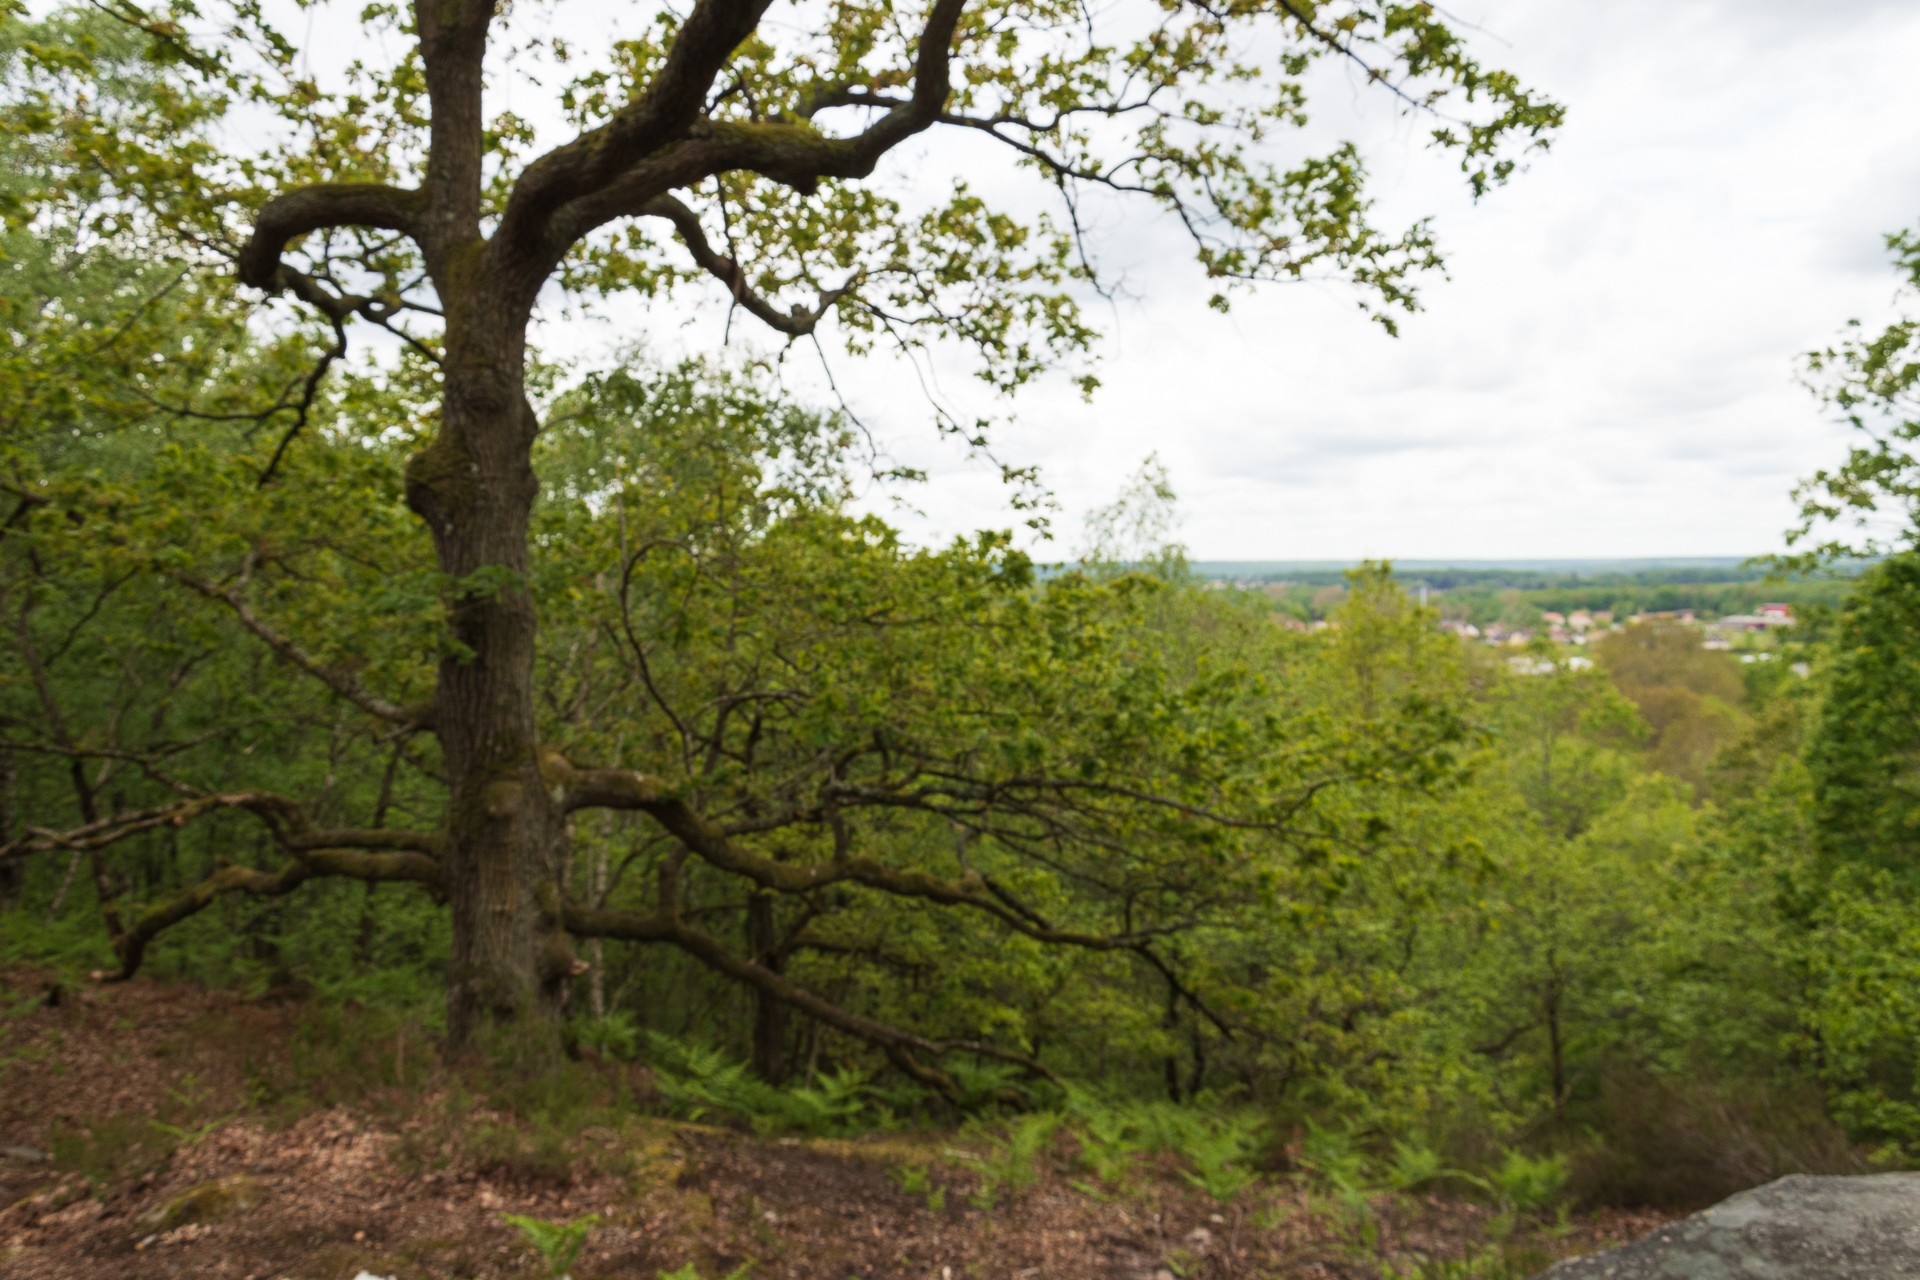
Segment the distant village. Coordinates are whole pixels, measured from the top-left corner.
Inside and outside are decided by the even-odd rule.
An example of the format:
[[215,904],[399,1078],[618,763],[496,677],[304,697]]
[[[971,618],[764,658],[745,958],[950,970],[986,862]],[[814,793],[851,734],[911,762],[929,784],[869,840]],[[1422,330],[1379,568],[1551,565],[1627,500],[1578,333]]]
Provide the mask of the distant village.
[[1525,647],[1540,633],[1555,645],[1584,645],[1597,636],[1624,630],[1626,625],[1653,624],[1696,626],[1703,628],[1703,647],[1713,651],[1735,649],[1737,636],[1763,634],[1795,625],[1792,605],[1781,603],[1760,604],[1756,613],[1730,615],[1702,623],[1693,609],[1634,614],[1623,623],[1615,620],[1612,612],[1579,610],[1567,615],[1552,611],[1543,611],[1539,628],[1514,627],[1496,622],[1482,628],[1466,621],[1442,620],[1440,628],[1470,640],[1478,640],[1486,644]]
[[[1575,651],[1559,662],[1539,655],[1538,639],[1554,646],[1574,649],[1634,625],[1660,625],[1698,628],[1703,649],[1713,651],[1736,652],[1743,663],[1772,661],[1776,654],[1760,637],[1792,628],[1796,621],[1792,604],[1763,602],[1753,613],[1732,614],[1704,620],[1692,609],[1634,613],[1623,620],[1606,610],[1542,611],[1537,626],[1512,625],[1498,621],[1481,626],[1462,619],[1441,619],[1438,628],[1467,642],[1526,651],[1508,658],[1509,665],[1522,674],[1541,674],[1562,667],[1579,671],[1593,667],[1593,660]],[[1329,629],[1337,624],[1324,619],[1309,622],[1276,613],[1275,623],[1290,630],[1308,632]],[[1805,675],[1804,663],[1793,663],[1794,673]],[[1425,589],[1419,593],[1423,605],[1427,602]]]

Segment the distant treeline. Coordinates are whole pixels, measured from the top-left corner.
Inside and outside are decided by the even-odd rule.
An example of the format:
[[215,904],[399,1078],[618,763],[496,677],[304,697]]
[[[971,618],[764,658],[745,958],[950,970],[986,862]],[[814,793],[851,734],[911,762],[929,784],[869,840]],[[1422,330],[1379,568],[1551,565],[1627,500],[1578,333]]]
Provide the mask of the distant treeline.
[[[1471,587],[1536,591],[1561,588],[1591,589],[1616,586],[1709,585],[1763,582],[1777,573],[1764,559],[1727,557],[1620,560],[1493,561],[1454,563],[1408,560],[1390,562],[1394,579],[1406,589],[1452,590]],[[1267,586],[1339,586],[1357,565],[1338,562],[1193,561],[1189,567],[1199,577]],[[1851,580],[1873,562],[1863,560],[1844,562],[1827,571],[1830,576]]]
[[[1514,625],[1536,624],[1543,612],[1608,611],[1621,620],[1636,614],[1691,610],[1705,617],[1752,612],[1765,602],[1783,602],[1815,617],[1845,601],[1863,564],[1818,577],[1778,578],[1767,565],[1731,559],[1719,562],[1616,562],[1566,562],[1536,565],[1394,566],[1394,579],[1411,593],[1426,593],[1427,602],[1444,616],[1483,624],[1498,621]],[[1239,583],[1267,598],[1278,612],[1302,619],[1320,619],[1339,606],[1346,594],[1345,572],[1329,566],[1290,566],[1265,575],[1249,571],[1264,566],[1201,561],[1192,567],[1202,577]]]

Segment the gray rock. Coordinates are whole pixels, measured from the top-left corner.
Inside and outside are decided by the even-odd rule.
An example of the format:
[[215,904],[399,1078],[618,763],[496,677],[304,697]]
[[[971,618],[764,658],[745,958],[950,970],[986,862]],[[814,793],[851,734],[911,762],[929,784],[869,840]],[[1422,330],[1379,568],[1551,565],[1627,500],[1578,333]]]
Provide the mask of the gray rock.
[[1739,1194],[1622,1248],[1559,1263],[1538,1280],[1920,1280],[1920,1174],[1897,1173],[1855,1177],[1793,1175]]

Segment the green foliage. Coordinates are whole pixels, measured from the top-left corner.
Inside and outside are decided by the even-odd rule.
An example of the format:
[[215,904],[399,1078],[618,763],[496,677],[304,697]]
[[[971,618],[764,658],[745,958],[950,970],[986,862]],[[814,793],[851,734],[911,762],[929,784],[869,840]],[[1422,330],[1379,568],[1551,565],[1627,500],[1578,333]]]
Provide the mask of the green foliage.
[[923,1198],[929,1212],[937,1213],[943,1212],[946,1206],[946,1187],[933,1183],[931,1166],[925,1164],[904,1164],[893,1169],[890,1173],[904,1194]]
[[1131,1181],[1136,1157],[1147,1149],[1146,1139],[1136,1108],[1102,1100],[1083,1091],[1075,1091],[1069,1098],[1069,1125],[1078,1143],[1077,1163],[1099,1186],[1124,1191]]
[[95,919],[79,913],[64,913],[49,919],[42,913],[20,908],[0,914],[0,964],[10,968],[23,965],[48,966],[70,980],[112,963],[112,952]]
[[[1814,473],[1795,492],[1801,504],[1800,521],[1789,533],[1789,542],[1806,546],[1802,564],[1911,550],[1920,527],[1920,466],[1916,466],[1915,447],[1920,440],[1920,317],[1903,314],[1878,333],[1862,337],[1856,320],[1843,340],[1809,355],[1808,367],[1818,393],[1838,418],[1865,437],[1839,466]],[[1903,303],[1920,294],[1920,229],[1895,232],[1885,238],[1899,281]]]
[[1840,616],[1823,670],[1825,696],[1808,745],[1807,758],[1816,797],[1816,829],[1827,855],[1905,869],[1920,867],[1920,554],[1906,553],[1881,562],[1863,577],[1860,589]]
[[1877,1142],[1893,1141],[1909,1152],[1920,1152],[1920,1006],[1914,985],[1920,978],[1920,921],[1913,909],[1912,880],[1887,870],[1855,867],[1833,871],[1810,897],[1811,906],[1797,950],[1800,971],[1806,986],[1802,1017],[1806,1035],[1817,1055],[1819,1077],[1828,1085],[1834,1114],[1854,1135]]
[[50,1131],[49,1154],[56,1169],[79,1174],[95,1187],[106,1188],[163,1167],[179,1144],[177,1138],[152,1123],[131,1117],[113,1117],[82,1125],[55,1124]]
[[1083,1091],[1071,1092],[1063,1121],[1077,1141],[1077,1166],[1091,1174],[1100,1186],[1123,1192],[1131,1185],[1138,1158],[1157,1153],[1173,1155],[1183,1166],[1179,1176],[1222,1203],[1232,1201],[1260,1178],[1255,1163],[1265,1143],[1267,1125],[1259,1115],[1209,1100],[1186,1104],[1103,1099]]
[[[535,505],[527,568],[443,569],[411,508],[448,418],[434,324],[374,361],[341,354],[333,323],[263,319],[216,253],[272,195],[310,181],[412,183],[424,141],[417,65],[354,65],[346,88],[291,79],[295,48],[248,7],[140,33],[99,13],[0,18],[1,512],[0,965],[132,972],[313,996],[282,1060],[249,1066],[248,1103],[271,1116],[446,1083],[436,1131],[487,1167],[557,1177],[579,1159],[579,1129],[632,1110],[603,1060],[644,1060],[664,1111],[774,1133],[834,1135],[969,1116],[976,1206],[1031,1188],[1055,1152],[1100,1194],[1127,1194],[1154,1160],[1220,1204],[1245,1204],[1271,1151],[1364,1229],[1373,1195],[1446,1189],[1538,1214],[1594,1187],[1647,1189],[1662,1151],[1630,1113],[1635,1097],[1732,1158],[1688,1176],[1692,1189],[1847,1157],[1845,1137],[1920,1154],[1919,569],[1907,553],[1879,563],[1817,642],[1812,681],[1701,650],[1692,631],[1643,626],[1598,642],[1600,669],[1521,675],[1446,636],[1385,565],[1275,593],[1334,625],[1308,634],[1276,627],[1266,602],[1203,589],[1185,570],[1168,476],[1153,458],[1091,522],[1080,565],[1041,571],[1003,529],[924,547],[864,510],[850,422],[788,401],[764,369],[528,364]],[[1464,98],[1438,138],[1482,190],[1558,123],[1558,108],[1474,60],[1438,10],[1360,0],[1311,11],[1166,9],[1148,33],[1077,45],[1081,6],[973,7],[954,34],[953,112],[1119,122],[1044,131],[1070,172],[1137,143],[1147,199],[1201,213],[1203,267],[1224,282],[1342,274],[1389,324],[1438,257],[1427,229],[1377,227],[1351,146],[1273,165],[1255,145],[1304,122],[1315,59],[1367,55],[1402,92]],[[486,656],[457,619],[527,593],[540,622],[531,751],[645,769],[643,813],[576,812],[540,898],[549,919],[604,943],[565,994],[577,1065],[505,1036],[474,1073],[441,1075],[439,990],[454,953],[442,872],[450,761],[421,722],[443,668]],[[762,315],[818,301],[851,344],[957,342],[1002,390],[1076,359],[1094,337],[1074,303],[1094,269],[1058,227],[1016,219],[960,185],[920,210],[855,181],[791,181],[737,165],[687,199],[724,201],[733,300]],[[855,4],[827,25],[734,41],[706,129],[838,145],[808,121],[821,82],[899,89],[914,66],[912,19]],[[1914,507],[1912,323],[1821,356],[1833,403],[1875,440],[1809,490],[1809,520]],[[1496,617],[1571,605],[1660,608],[1665,600],[1839,599],[1839,584],[1468,583],[1445,607]],[[60,1127],[55,1159],[99,1181],[151,1167],[224,1121],[186,1088],[148,1125]],[[403,326],[418,246],[349,231],[288,242],[288,268],[365,273],[363,319]],[[564,259],[564,289],[666,294],[701,278],[658,240],[609,230]],[[674,38],[670,23],[640,29],[563,91],[562,114],[587,128],[645,89]],[[496,224],[532,133],[496,121],[482,221]],[[247,158],[223,153],[236,108],[300,124],[299,143]],[[592,1225],[516,1222],[561,1275]],[[1106,112],[1120,83],[1166,86],[1179,111]],[[1755,1114],[1790,1116],[1798,1145],[1752,1140]],[[912,1164],[897,1181],[937,1210],[947,1189]],[[406,47],[416,32],[378,6],[364,19]],[[186,29],[224,30],[235,47],[195,48]],[[1920,241],[1892,242],[1913,277]]]
[[640,1057],[645,1037],[643,1030],[634,1016],[626,1010],[615,1010],[601,1017],[577,1019],[571,1027],[572,1038],[579,1047],[604,1057],[630,1061]]
[[881,1105],[863,1072],[849,1066],[819,1075],[815,1084],[782,1089],[757,1080],[746,1063],[730,1058],[723,1049],[681,1042],[657,1032],[647,1036],[655,1089],[674,1110],[690,1119],[721,1118],[745,1122],[760,1133],[796,1132],[820,1135],[842,1133],[873,1126],[882,1119]]
[[592,1232],[600,1223],[598,1215],[589,1215],[564,1223],[520,1215],[504,1215],[504,1221],[518,1229],[546,1263],[550,1274],[558,1280],[565,1280]]
[[[1522,677],[1446,636],[1382,565],[1365,566],[1324,599],[1331,629],[1290,633],[1257,602],[1205,590],[1182,569],[1170,484],[1152,461],[1092,523],[1084,566],[1042,573],[1003,531],[924,548],[856,507],[850,424],[783,399],[768,376],[707,366],[532,369],[540,482],[529,569],[443,573],[407,504],[405,468],[439,427],[441,373],[425,358],[335,362],[285,453],[286,396],[335,339],[330,327],[259,325],[200,245],[229,239],[224,206],[315,175],[381,178],[404,167],[407,89],[357,114],[323,90],[301,110],[356,143],[340,173],[305,155],[229,172],[210,147],[242,71],[194,71],[102,18],[69,16],[3,27],[6,319],[0,594],[11,623],[0,657],[0,841],[118,821],[125,837],[91,851],[36,835],[3,862],[0,964],[121,969],[315,997],[281,1061],[250,1071],[249,1100],[274,1115],[420,1087],[438,1070],[439,987],[453,952],[442,887],[323,876],[316,841],[227,797],[297,795],[305,822],[367,841],[440,829],[450,794],[439,746],[367,704],[426,705],[442,659],[478,656],[446,614],[531,592],[543,630],[535,674],[539,745],[571,760],[642,763],[654,788],[703,822],[575,814],[561,886],[570,923],[601,911],[620,925],[567,996],[582,1057],[645,1061],[665,1111],[770,1133],[833,1135],[974,1116],[977,1204],[1026,1189],[1057,1145],[1086,1186],[1123,1195],[1156,1157],[1211,1199],[1240,1203],[1291,1133],[1308,1179],[1357,1213],[1379,1189],[1452,1188],[1533,1212],[1563,1197],[1590,1147],[1627,1146],[1620,1080],[1726,1079],[1729,1096],[1786,1097],[1811,1080],[1854,1135],[1911,1146],[1920,1132],[1909,889],[1912,566],[1892,560],[1866,577],[1811,685],[1753,680],[1676,632],[1632,631],[1598,646],[1605,670]],[[961,326],[995,382],[1013,386],[1088,336],[1057,292],[1077,269],[964,193],[907,237],[888,201],[831,185],[817,205],[743,175],[737,247],[885,259],[860,285],[887,293],[965,245],[945,290],[987,289]],[[1231,229],[1317,211],[1298,252],[1351,274],[1395,310],[1432,249],[1367,224],[1357,157],[1342,151],[1289,176],[1163,137],[1168,182],[1222,192]],[[452,1081],[443,1122],[483,1164],[546,1177],[568,1167],[580,1127],[626,1105],[604,1082],[502,1042],[482,1079]],[[222,1119],[185,1105],[141,1134],[66,1133],[62,1160],[102,1171],[194,1139]],[[686,274],[616,237],[568,266],[570,285],[679,287]],[[1400,54],[1442,79],[1483,74],[1431,15],[1406,15]],[[735,58],[764,102],[785,102],[809,65],[748,41]],[[969,27],[956,40],[992,71],[961,97],[1025,102],[1035,90]],[[585,119],[645,78],[659,41],[573,92]],[[1245,244],[1211,247],[1224,279],[1288,269]],[[1508,129],[1546,128],[1554,112],[1503,80]],[[1499,177],[1496,137],[1461,138],[1481,181]],[[1228,20],[1193,14],[1200,45],[1224,52]],[[901,1186],[935,1204],[946,1192],[910,1167]],[[874,14],[847,14],[856,36],[893,39]],[[1384,38],[1360,3],[1353,38]]]
[[1249,1166],[1260,1145],[1261,1126],[1258,1120],[1243,1116],[1227,1115],[1191,1134],[1181,1151],[1192,1168],[1183,1172],[1183,1177],[1222,1204],[1230,1202],[1259,1180],[1259,1171]]
[[[670,1272],[665,1271],[658,1273],[658,1280],[706,1280],[693,1262],[688,1262]],[[750,1265],[743,1265],[727,1273],[721,1280],[747,1280],[751,1270]]]
[[1406,1280],[1530,1280],[1552,1263],[1553,1258],[1539,1249],[1517,1249],[1504,1244],[1496,1244],[1474,1249],[1468,1257],[1460,1259],[1436,1259],[1419,1262],[1410,1271],[1394,1273]]
[[1570,1177],[1569,1161],[1565,1156],[1554,1154],[1532,1157],[1512,1149],[1488,1179],[1505,1205],[1520,1213],[1533,1212],[1550,1206],[1563,1194]]
[[1032,1186],[1038,1177],[1038,1163],[1060,1126],[1062,1117],[1057,1113],[1035,1112],[1017,1117],[989,1136],[985,1151],[975,1160],[976,1188],[967,1198],[975,1207],[985,1211],[993,1209],[1004,1193],[1020,1193]]

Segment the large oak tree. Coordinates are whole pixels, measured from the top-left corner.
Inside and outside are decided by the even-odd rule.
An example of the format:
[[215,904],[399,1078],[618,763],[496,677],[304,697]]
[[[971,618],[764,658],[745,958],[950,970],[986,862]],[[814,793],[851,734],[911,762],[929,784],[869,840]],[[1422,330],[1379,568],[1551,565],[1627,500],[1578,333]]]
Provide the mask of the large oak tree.
[[[705,282],[733,308],[792,341],[834,328],[846,348],[957,349],[1001,393],[1080,356],[1095,338],[1076,301],[1108,286],[1090,226],[1118,213],[1175,224],[1219,290],[1310,277],[1342,279],[1384,324],[1415,306],[1414,277],[1441,262],[1425,222],[1391,234],[1373,224],[1357,146],[1307,144],[1310,90],[1362,81],[1428,131],[1478,193],[1505,180],[1559,122],[1559,108],[1476,58],[1433,6],[1369,0],[1138,3],[1100,11],[1054,0],[942,0],[907,8],[848,0],[775,8],[765,0],[702,0],[584,44],[541,32],[546,15],[482,0],[424,0],[409,11],[373,5],[360,21],[403,50],[390,64],[353,63],[328,87],[306,73],[308,56],[244,5],[216,24],[183,4],[163,14],[110,4],[187,89],[161,116],[175,127],[127,131],[58,109],[20,118],[56,120],[100,206],[173,251],[229,260],[244,285],[307,309],[327,335],[316,364],[261,415],[283,431],[266,480],[298,442],[324,377],[359,328],[396,334],[433,372],[430,438],[405,464],[405,500],[431,533],[447,627],[430,698],[393,699],[276,624],[248,596],[254,560],[223,580],[173,568],[175,581],[221,607],[274,653],[400,738],[431,733],[444,756],[445,818],[437,830],[317,829],[294,800],[264,793],[198,793],[147,810],[88,814],[82,826],[15,844],[80,850],[224,808],[255,812],[291,859],[280,873],[230,867],[176,906],[182,916],[222,892],[282,893],[315,874],[417,880],[445,891],[454,920],[448,1025],[457,1042],[486,1022],[551,1015],[584,934],[662,942],[914,1063],[940,1044],[853,1016],[691,927],[667,891],[653,913],[615,913],[566,900],[568,817],[592,808],[638,810],[685,854],[773,893],[806,894],[837,883],[973,910],[1035,940],[1129,950],[1159,964],[1145,932],[1064,930],[975,873],[944,877],[888,865],[823,836],[815,857],[775,856],[748,837],[787,826],[835,834],[845,809],[919,804],[938,814],[1084,814],[1089,784],[1037,775],[957,776],[929,750],[906,768],[874,734],[884,784],[854,784],[833,769],[778,811],[720,822],[653,760],[574,761],[542,738],[536,704],[536,626],[529,533],[540,486],[529,330],[545,303],[629,292],[648,299]],[[996,154],[1054,204],[997,208],[972,189]],[[1275,820],[1213,812],[1176,793],[1133,794],[1108,781],[1106,798],[1227,825]],[[558,76],[547,119],[533,124],[503,108]],[[75,52],[37,92],[43,106],[87,66]],[[166,911],[121,936],[125,958],[168,922]],[[909,143],[940,133],[990,144]]]

